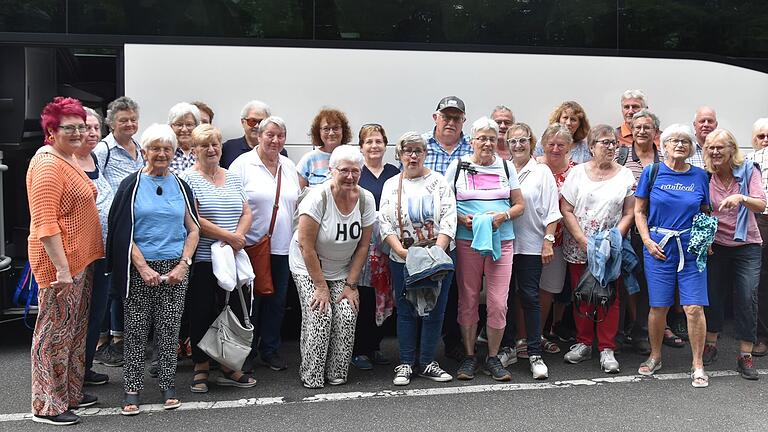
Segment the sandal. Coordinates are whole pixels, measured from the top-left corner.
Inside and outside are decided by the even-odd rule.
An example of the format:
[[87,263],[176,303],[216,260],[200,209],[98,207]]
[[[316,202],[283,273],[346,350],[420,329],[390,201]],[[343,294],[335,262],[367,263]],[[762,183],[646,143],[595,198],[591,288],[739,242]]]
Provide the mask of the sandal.
[[205,369],[195,369],[192,383],[189,390],[193,393],[206,393],[209,391],[208,384],[209,372],[209,368]]
[[177,399],[175,387],[171,387],[163,391],[163,398],[165,401],[163,405],[163,410],[170,410],[178,408],[182,405],[179,399]]
[[676,348],[680,348],[685,346],[685,342],[679,336],[675,335],[669,327],[666,327],[664,332],[663,343],[665,345]]
[[125,416],[131,416],[136,415],[140,413],[139,400],[139,393],[125,393],[124,396],[121,414]]
[[558,345],[554,342],[553,342],[542,336],[541,341],[541,347],[544,352],[550,354],[556,354],[561,352],[561,350]]
[[662,366],[662,361],[650,358],[645,361],[641,363],[640,367],[638,369],[638,374],[645,376],[649,376],[653,375],[656,371],[660,370]]
[[692,369],[691,376],[692,382],[692,386],[696,388],[703,388],[708,387],[708,383],[709,377],[705,373],[703,368],[699,368],[695,369]]
[[[241,388],[250,388],[255,386],[258,382],[253,378],[248,376],[240,371],[231,371],[227,372],[222,369],[222,376],[217,378],[217,384],[221,386],[229,386]],[[235,375],[240,372],[240,376],[235,379]]]

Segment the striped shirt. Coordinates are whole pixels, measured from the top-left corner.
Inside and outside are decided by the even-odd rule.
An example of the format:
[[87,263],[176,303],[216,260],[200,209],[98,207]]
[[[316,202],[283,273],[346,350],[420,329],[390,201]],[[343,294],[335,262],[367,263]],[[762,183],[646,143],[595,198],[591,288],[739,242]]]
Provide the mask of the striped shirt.
[[109,182],[113,190],[117,191],[120,184],[124,178],[144,167],[144,159],[137,143],[132,138],[132,142],[135,147],[136,155],[136,159],[133,159],[123,147],[117,143],[112,133],[110,133],[97,144],[93,151],[98,160],[98,167],[101,172]]
[[[194,194],[198,207],[199,217],[204,218],[218,227],[233,233],[236,229],[243,211],[243,203],[247,200],[243,187],[241,178],[237,174],[227,171],[224,185],[218,188],[208,181],[197,169],[188,169],[179,176],[188,183]],[[211,262],[211,245],[218,240],[201,235],[195,255],[195,262]]]
[[322,184],[330,178],[329,162],[331,154],[321,150],[322,149],[314,149],[303,156],[299,161],[297,165],[297,171],[300,177],[304,178],[308,183],[310,187]]

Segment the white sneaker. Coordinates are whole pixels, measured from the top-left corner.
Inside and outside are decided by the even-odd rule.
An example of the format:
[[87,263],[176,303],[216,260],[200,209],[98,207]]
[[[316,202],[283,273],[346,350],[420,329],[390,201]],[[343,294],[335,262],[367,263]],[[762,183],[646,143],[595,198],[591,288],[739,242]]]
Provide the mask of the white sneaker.
[[402,386],[410,384],[410,379],[412,375],[412,369],[410,365],[406,364],[400,364],[395,369],[396,374],[393,380],[393,384],[398,386]]
[[614,355],[614,351],[610,349],[604,349],[600,354],[600,365],[604,372],[613,374],[614,373],[619,373],[620,369],[619,364]]
[[338,378],[332,378],[327,381],[330,385],[335,386],[346,384],[346,379]]
[[570,351],[564,355],[564,361],[574,364],[580,363],[580,362],[591,359],[591,355],[592,348],[582,343],[576,343],[570,347]]
[[510,365],[515,364],[518,360],[515,349],[510,347],[505,346],[501,348],[497,356],[505,368]]
[[533,379],[539,380],[548,378],[548,368],[544,362],[541,356],[534,355],[529,357],[530,367],[532,374]]

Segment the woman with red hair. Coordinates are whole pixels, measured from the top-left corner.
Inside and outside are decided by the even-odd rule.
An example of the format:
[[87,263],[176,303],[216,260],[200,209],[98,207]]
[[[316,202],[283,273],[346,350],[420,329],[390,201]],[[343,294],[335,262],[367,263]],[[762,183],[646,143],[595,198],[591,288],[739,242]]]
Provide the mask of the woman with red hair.
[[79,166],[74,156],[75,150],[81,146],[86,130],[86,113],[77,99],[57,97],[42,110],[41,124],[45,137],[45,144],[30,161],[26,181],[30,213],[30,233],[28,241],[28,254],[31,268],[39,285],[39,309],[31,348],[32,390],[32,414],[35,422],[59,425],[75,424],[81,419],[70,410],[93,405],[97,402],[96,396],[82,394],[86,334],[93,273],[92,263],[104,255],[101,228],[96,202],[96,188]]

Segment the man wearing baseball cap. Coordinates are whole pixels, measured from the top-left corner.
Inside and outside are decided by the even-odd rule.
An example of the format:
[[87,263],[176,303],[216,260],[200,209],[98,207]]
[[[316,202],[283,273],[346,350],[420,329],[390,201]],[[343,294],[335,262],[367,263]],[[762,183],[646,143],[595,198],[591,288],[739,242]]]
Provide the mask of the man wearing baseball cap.
[[461,130],[465,121],[465,104],[461,99],[455,96],[447,96],[440,100],[433,115],[435,126],[433,130],[422,135],[427,143],[427,155],[424,163],[426,167],[434,171],[444,174],[449,164],[455,159],[472,153],[472,148]]

